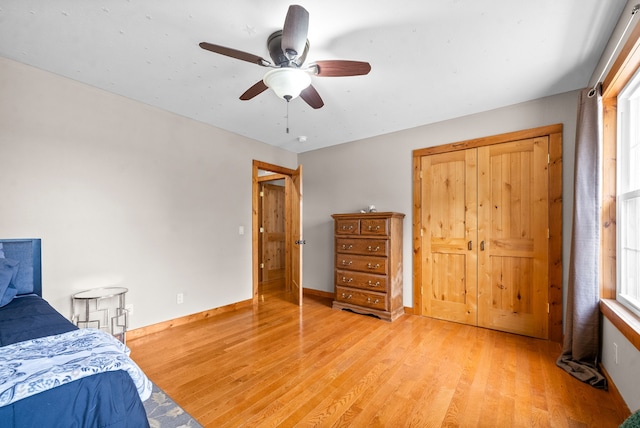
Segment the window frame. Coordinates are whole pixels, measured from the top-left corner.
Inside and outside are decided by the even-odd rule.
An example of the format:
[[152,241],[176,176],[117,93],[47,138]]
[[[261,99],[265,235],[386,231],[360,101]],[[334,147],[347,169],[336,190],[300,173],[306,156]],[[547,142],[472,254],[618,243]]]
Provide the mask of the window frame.
[[[621,252],[627,234],[622,233],[622,226],[634,228],[638,226],[629,225],[625,219],[626,213],[624,207],[625,201],[640,198],[640,188],[630,180],[634,165],[629,161],[625,161],[620,164],[616,164],[617,168],[616,177],[616,211],[617,215],[616,250],[617,257],[616,276],[616,299],[636,315],[640,316],[640,302],[635,292],[636,297],[624,294],[625,285],[621,273],[629,267],[625,259],[625,254]],[[631,146],[637,143],[640,133],[640,120],[632,118],[640,118],[640,70],[634,73],[617,97],[618,112],[617,119],[618,134],[617,139],[617,159],[631,159]],[[636,267],[635,276],[639,275]]]
[[617,178],[617,143],[618,131],[617,96],[640,68],[640,25],[636,25],[614,62],[602,85],[603,123],[603,168],[601,216],[601,275],[600,279],[601,313],[640,351],[640,317],[621,304],[616,298],[617,292],[617,278],[616,274],[617,264],[616,250],[617,246],[616,214],[617,196],[616,186]]

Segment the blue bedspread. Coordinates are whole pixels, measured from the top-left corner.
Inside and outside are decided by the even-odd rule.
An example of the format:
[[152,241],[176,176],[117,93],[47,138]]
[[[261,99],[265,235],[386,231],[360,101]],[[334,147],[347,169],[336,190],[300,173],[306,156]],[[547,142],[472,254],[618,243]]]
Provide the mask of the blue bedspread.
[[34,295],[15,297],[12,302],[4,307],[0,308],[0,346],[4,346],[15,343],[70,331],[77,330],[77,327],[56,311],[44,300],[38,296]]
[[[77,380],[20,400],[6,406],[0,407],[0,427],[9,427],[149,427],[145,411],[134,382],[126,371],[119,370],[94,375]],[[76,330],[75,326],[54,310],[47,302],[36,296],[18,297],[0,310],[0,345],[4,346],[9,344],[59,333]]]
[[5,406],[25,398],[70,382],[99,373],[121,370],[126,371],[131,377],[142,400],[146,400],[151,395],[151,383],[141,370],[129,357],[130,349],[110,335],[97,329],[82,329],[11,344],[0,348],[0,406]]

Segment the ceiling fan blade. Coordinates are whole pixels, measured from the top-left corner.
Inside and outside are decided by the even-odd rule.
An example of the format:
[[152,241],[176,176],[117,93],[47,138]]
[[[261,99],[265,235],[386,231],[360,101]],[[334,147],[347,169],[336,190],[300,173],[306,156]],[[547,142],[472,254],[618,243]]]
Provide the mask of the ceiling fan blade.
[[249,100],[253,98],[268,89],[266,85],[263,80],[260,80],[246,91],[240,96],[240,100]]
[[307,39],[309,19],[308,11],[301,6],[297,5],[291,5],[288,10],[283,29],[281,48],[290,59],[303,54]]
[[323,61],[316,61],[312,66],[316,67],[318,76],[327,77],[333,77],[352,76],[365,75],[369,73],[371,69],[371,65],[367,62],[344,60],[327,60]]
[[199,45],[201,48],[209,51],[245,61],[257,64],[261,66],[268,66],[272,64],[261,57],[245,52],[226,47],[205,42],[201,42]]
[[322,99],[316,90],[312,85],[310,85],[301,92],[300,97],[309,105],[313,108],[316,109],[323,107],[324,103]]

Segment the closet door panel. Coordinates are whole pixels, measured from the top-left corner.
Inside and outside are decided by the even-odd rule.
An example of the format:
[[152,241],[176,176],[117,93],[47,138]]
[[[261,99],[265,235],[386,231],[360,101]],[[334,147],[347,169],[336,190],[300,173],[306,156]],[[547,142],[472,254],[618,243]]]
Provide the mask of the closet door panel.
[[478,238],[481,242],[478,258],[478,325],[484,327],[547,339],[548,323],[547,306],[548,294],[548,137],[542,137],[478,148]]
[[423,227],[422,240],[423,255],[422,270],[425,275],[422,285],[423,304],[422,313],[432,317],[476,325],[477,321],[477,239],[476,149],[439,154],[422,157],[421,201],[427,209],[423,210],[421,219]]

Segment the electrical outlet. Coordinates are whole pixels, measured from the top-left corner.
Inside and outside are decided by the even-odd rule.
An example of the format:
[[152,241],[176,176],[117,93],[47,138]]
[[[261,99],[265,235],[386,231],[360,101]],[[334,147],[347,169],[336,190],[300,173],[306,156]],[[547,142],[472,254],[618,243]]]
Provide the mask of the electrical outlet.
[[184,294],[182,293],[178,293],[176,297],[176,300],[177,304],[180,304],[184,303]]
[[134,312],[134,308],[133,304],[127,304],[125,305],[125,309],[130,317],[131,316],[132,316]]
[[618,346],[614,341],[613,345],[614,349],[614,354],[615,364],[618,365]]

